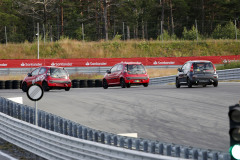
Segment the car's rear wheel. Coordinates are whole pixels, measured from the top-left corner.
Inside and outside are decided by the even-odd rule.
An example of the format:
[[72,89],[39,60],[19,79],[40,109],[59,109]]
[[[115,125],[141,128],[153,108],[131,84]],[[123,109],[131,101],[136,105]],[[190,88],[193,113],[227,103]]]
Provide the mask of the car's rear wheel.
[[108,88],[108,85],[107,80],[104,79],[103,82],[103,88],[106,89]]
[[22,90],[23,92],[27,92],[28,86],[27,88],[27,83],[25,82],[23,82],[22,86]]
[[213,84],[214,87],[217,87],[218,85],[218,81],[215,81]]
[[192,88],[192,84],[189,78],[188,77],[187,82],[188,88]]
[[49,91],[49,87],[47,83],[48,82],[43,81],[45,82],[42,82],[42,86],[44,91]]
[[70,87],[66,87],[65,90],[65,91],[69,91],[70,89]]
[[148,83],[144,83],[143,85],[144,87],[148,87]]
[[176,88],[180,88],[180,84],[178,79],[176,79]]
[[124,79],[122,78],[121,77],[120,84],[122,88],[126,88],[126,84]]

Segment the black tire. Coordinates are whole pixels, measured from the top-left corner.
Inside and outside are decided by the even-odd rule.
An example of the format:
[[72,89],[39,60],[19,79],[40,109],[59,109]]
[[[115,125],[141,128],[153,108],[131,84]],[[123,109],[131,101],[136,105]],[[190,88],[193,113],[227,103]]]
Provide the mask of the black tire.
[[102,85],[104,89],[107,89],[108,87],[107,79],[106,81],[104,78],[103,83]]
[[22,89],[22,84],[23,80],[21,80],[20,83],[20,89]]
[[120,84],[122,88],[126,88],[126,84],[124,79],[122,77],[120,80]]
[[72,81],[72,88],[79,88],[80,84],[80,81],[76,79],[75,79],[73,80]]
[[28,83],[24,82],[22,84],[22,90],[23,92],[27,92],[28,89],[27,84]]
[[204,84],[203,87],[206,87],[208,85]]
[[80,88],[84,88],[87,87],[87,80],[80,80]]
[[5,81],[1,80],[0,81],[0,89],[5,89]]
[[42,87],[44,91],[49,91],[50,89],[46,81],[45,81],[43,82],[42,83]]
[[213,84],[214,87],[218,87],[218,81],[215,81]]
[[5,85],[5,89],[12,89],[12,80],[6,80]]
[[70,87],[66,87],[65,90],[65,91],[69,91],[70,89]]
[[94,87],[95,87],[95,80],[87,80],[87,86],[91,88]]
[[176,87],[176,88],[180,88],[181,85],[180,84],[178,79],[176,79],[176,85],[175,83]]
[[148,87],[148,83],[144,83],[143,85],[144,87]]
[[102,80],[97,79],[96,81],[95,79],[95,87],[102,87]]
[[13,80],[12,84],[12,88],[15,89],[19,89],[20,87],[20,80]]
[[187,82],[188,88],[192,88],[192,84],[189,78],[188,77]]
[[130,88],[131,86],[130,82],[129,84],[128,82],[126,85],[127,88]]

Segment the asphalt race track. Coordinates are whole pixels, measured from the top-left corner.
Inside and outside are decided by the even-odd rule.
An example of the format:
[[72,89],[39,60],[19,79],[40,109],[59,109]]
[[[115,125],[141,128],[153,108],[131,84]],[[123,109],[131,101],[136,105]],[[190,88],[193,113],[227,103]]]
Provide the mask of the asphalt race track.
[[[191,88],[183,87],[178,89],[173,85],[166,85],[150,86],[146,88],[141,86],[121,89],[120,87],[109,88],[105,90],[101,88],[73,88],[68,92],[61,90],[56,90],[45,92],[43,98],[38,103],[38,109],[46,111],[92,128],[117,134],[122,133],[138,133],[138,137],[182,145],[191,146],[199,148],[216,150],[228,152],[229,144],[229,137],[228,132],[229,128],[228,111],[228,107],[239,102],[240,98],[240,83],[235,82],[227,83],[222,82],[217,88],[212,86],[208,86],[204,88],[200,86]],[[13,89],[9,90],[0,90],[0,96],[8,98],[13,97],[23,97],[23,104],[29,105],[34,107],[34,103],[28,99],[25,93],[18,89],[16,90]]]

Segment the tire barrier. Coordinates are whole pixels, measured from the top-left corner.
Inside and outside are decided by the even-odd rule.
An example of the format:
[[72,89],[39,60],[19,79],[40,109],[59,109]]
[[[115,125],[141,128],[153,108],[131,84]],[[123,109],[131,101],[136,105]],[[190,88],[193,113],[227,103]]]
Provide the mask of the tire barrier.
[[90,88],[95,87],[95,80],[87,80],[87,86]]
[[0,89],[5,89],[5,81],[1,80],[0,81]]
[[12,83],[12,89],[19,89],[20,87],[20,85],[21,81],[19,80],[13,80]]
[[[97,87],[102,87],[102,80],[100,79],[95,79],[85,80],[76,79],[72,80],[72,88],[88,88],[86,87],[90,88]],[[0,80],[0,89],[21,89],[22,87],[22,80]]]
[[[15,143],[19,142],[17,145],[27,149],[27,150],[43,157],[48,155],[53,157],[45,157],[48,159],[91,159],[93,158],[73,158],[74,155],[78,156],[87,154],[92,155],[95,150],[96,156],[97,157],[92,159],[135,159],[163,160],[161,159],[170,160],[195,159],[208,160],[230,160],[231,158],[229,153],[207,149],[204,149],[170,143],[155,141],[139,138],[134,138],[122,136],[93,129],[63,118],[44,111],[38,110],[38,127],[29,124],[35,124],[35,108],[20,104],[19,104],[2,97],[0,97],[0,121],[0,134],[8,141]],[[86,149],[82,152],[76,147],[82,146]],[[87,144],[94,142],[95,146],[87,147]],[[63,134],[69,136],[69,140],[63,138]],[[112,155],[118,156],[118,158],[110,157],[105,156],[114,156]],[[84,142],[81,144],[76,144],[80,141]],[[3,114],[11,116],[8,118]],[[43,129],[47,129],[44,131],[38,131]],[[121,148],[116,152],[115,152],[117,148]],[[71,157],[61,157],[69,155]],[[160,158],[159,156],[165,156],[164,158]],[[32,126],[26,128],[24,126]],[[59,158],[52,158],[56,156]],[[109,149],[106,149],[107,145]],[[102,158],[98,157],[102,155]],[[19,119],[17,123],[17,119]]]
[[102,80],[98,79],[96,79],[95,82],[95,87],[102,87]]
[[87,80],[80,80],[80,88],[86,88],[87,86]]
[[14,81],[10,80],[6,80],[5,85],[5,89],[12,89],[12,82]]
[[79,87],[80,83],[79,85],[80,81],[80,80],[75,79],[73,80],[72,81],[72,88],[79,88]]

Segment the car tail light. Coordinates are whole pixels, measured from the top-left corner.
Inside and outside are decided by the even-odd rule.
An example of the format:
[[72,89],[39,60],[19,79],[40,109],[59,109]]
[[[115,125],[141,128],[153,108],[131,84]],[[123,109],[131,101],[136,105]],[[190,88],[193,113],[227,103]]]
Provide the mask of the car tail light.
[[190,72],[193,72],[193,63],[191,66]]
[[216,74],[216,68],[213,64],[214,71]]

